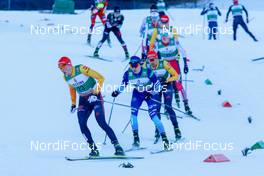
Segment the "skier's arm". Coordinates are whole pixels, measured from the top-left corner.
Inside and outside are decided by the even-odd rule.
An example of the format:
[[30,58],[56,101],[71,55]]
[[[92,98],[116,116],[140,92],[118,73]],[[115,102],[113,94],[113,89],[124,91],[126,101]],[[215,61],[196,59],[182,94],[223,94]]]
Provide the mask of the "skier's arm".
[[222,15],[218,7],[216,7],[216,9],[218,13],[219,17],[220,16]]
[[73,87],[69,85],[69,89],[71,98],[72,105],[76,105],[76,91]]
[[121,21],[120,19],[117,23],[117,27],[120,29],[122,26],[124,21],[124,17],[125,16],[121,15]]
[[155,28],[152,35],[150,42],[149,48],[150,52],[152,50],[154,50],[155,43],[157,38],[158,33],[158,29],[156,28]]
[[81,66],[80,69],[81,73],[82,73],[87,76],[91,77],[97,80],[97,84],[96,88],[95,88],[93,93],[97,94],[101,91],[105,78],[99,73],[86,66]]
[[178,74],[174,68],[166,61],[164,61],[164,68],[168,71],[171,76],[172,77],[167,78],[166,83],[167,83],[178,80],[179,75]]
[[204,8],[203,9],[201,13],[201,15],[205,15],[208,11],[208,9]]
[[231,11],[233,5],[231,6],[230,6],[228,11],[226,15],[226,23],[228,21],[229,15]]
[[243,6],[242,5],[243,9],[243,10],[246,14],[246,18],[248,19],[248,13],[247,9]]
[[126,71],[123,76],[122,83],[115,91],[119,92],[118,93],[118,94],[123,92],[128,84],[129,82],[128,75],[128,71]]

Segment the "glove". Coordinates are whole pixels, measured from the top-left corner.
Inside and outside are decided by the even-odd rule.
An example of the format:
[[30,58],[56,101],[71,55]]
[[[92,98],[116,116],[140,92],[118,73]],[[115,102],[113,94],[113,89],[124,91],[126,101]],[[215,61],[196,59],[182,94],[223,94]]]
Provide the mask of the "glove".
[[184,73],[187,74],[189,70],[188,67],[187,62],[187,58],[185,57],[183,58],[184,64]]
[[247,18],[246,17],[246,22],[249,23],[249,19]]
[[75,113],[76,109],[77,111],[76,105],[72,105],[71,107],[71,111],[70,109],[71,113]]
[[98,101],[97,100],[97,96],[93,95],[92,95],[88,98],[88,102],[91,103]]
[[120,93],[117,91],[113,91],[112,93],[112,97],[117,97]]
[[146,100],[150,100],[152,98],[152,94],[150,92],[146,92],[148,93],[146,94],[144,99]]
[[186,63],[184,66],[184,72],[186,75],[189,71],[188,65]]
[[227,24],[228,20],[228,19],[226,19],[225,21]]

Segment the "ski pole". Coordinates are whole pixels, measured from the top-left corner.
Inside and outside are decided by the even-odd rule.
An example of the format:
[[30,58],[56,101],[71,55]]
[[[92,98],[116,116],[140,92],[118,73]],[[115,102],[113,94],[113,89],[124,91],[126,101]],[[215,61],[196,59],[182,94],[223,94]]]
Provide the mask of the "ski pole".
[[[109,126],[110,124],[110,123],[112,115],[114,105],[115,101],[115,97],[114,97],[112,106],[111,107],[109,118],[108,123]],[[106,141],[107,135],[106,133],[105,136],[103,144],[106,145]]]
[[190,115],[176,108],[165,104],[152,98],[151,99],[151,100],[162,105],[164,107],[165,106],[169,108],[173,108],[172,109],[182,113],[189,116],[194,119],[198,121],[200,121],[200,119],[192,115]]
[[[104,103],[112,104],[124,107],[130,108],[134,110],[137,108],[132,108],[131,106],[123,104],[112,102],[111,102],[104,100],[97,100],[99,101],[106,102]],[[143,111],[148,112],[148,110],[143,108],[141,108],[137,109]],[[158,113],[165,116],[168,116],[164,113]],[[181,118],[181,119],[184,117],[178,116],[177,117],[177,118]]]
[[122,134],[125,132],[130,123],[130,119],[122,131]]

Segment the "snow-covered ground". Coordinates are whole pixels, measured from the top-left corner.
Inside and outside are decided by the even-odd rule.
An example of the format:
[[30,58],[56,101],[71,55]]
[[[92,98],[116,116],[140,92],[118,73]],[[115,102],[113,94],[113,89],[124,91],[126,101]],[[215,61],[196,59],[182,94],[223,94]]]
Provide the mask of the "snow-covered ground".
[[[199,150],[178,150],[168,153],[152,155],[148,152],[152,150],[161,148],[161,143],[153,145],[154,127],[147,113],[140,112],[139,117],[140,135],[143,146],[147,146],[148,150],[128,153],[128,155],[145,156],[145,160],[135,160],[129,161],[136,167],[132,169],[124,169],[117,166],[124,161],[93,161],[71,162],[65,161],[64,156],[87,156],[88,151],[74,150],[68,147],[57,151],[53,148],[47,151],[30,150],[32,142],[53,143],[65,141],[79,143],[84,142],[79,130],[76,114],[69,114],[70,100],[67,86],[57,65],[58,58],[65,55],[71,57],[74,64],[85,64],[95,69],[104,75],[106,79],[105,84],[119,84],[125,67],[127,63],[120,63],[124,56],[121,46],[111,34],[114,48],[103,46],[100,53],[102,57],[113,59],[112,63],[95,60],[84,57],[84,55],[93,53],[93,48],[86,46],[86,35],[75,35],[68,33],[64,35],[39,35],[31,34],[30,25],[41,26],[62,24],[80,26],[85,26],[89,24],[89,12],[78,15],[60,15],[42,14],[35,12],[0,12],[1,64],[1,89],[0,162],[0,175],[10,176],[49,175],[127,175],[233,175],[263,175],[262,163],[264,155],[263,151],[257,151],[248,157],[242,157],[240,150],[246,146],[250,146],[263,138],[264,131],[263,126],[263,61],[252,63],[251,59],[263,57],[263,27],[262,20],[264,16],[264,11],[253,11],[249,9],[250,15],[255,18],[248,26],[260,41],[256,43],[239,28],[238,41],[233,43],[231,35],[221,35],[219,41],[213,41],[203,40],[202,35],[188,35],[180,40],[187,51],[190,59],[190,72],[187,78],[195,81],[188,83],[188,93],[191,107],[195,115],[203,120],[199,122],[189,118],[179,119],[179,124],[186,139],[185,143],[200,141],[204,143],[217,143],[221,145],[231,145],[234,150],[226,151],[203,150],[200,146]],[[136,51],[140,43],[138,31],[142,19],[148,14],[148,10],[123,11],[125,21],[122,32],[131,54]],[[124,148],[129,148],[132,142],[132,134],[130,126],[124,134],[120,133],[130,117],[130,109],[114,106],[111,124]],[[190,24],[203,24],[203,18],[199,16],[200,10],[174,9],[169,11],[174,19],[173,25],[184,26]],[[96,142],[103,142],[104,134],[97,124],[92,114],[88,122],[88,125]],[[206,157],[215,153],[224,153],[232,162],[210,164],[202,162]],[[119,95],[116,101],[120,103],[130,104],[131,93]],[[101,155],[111,155],[114,151],[108,139],[107,146],[102,146]],[[169,138],[173,140],[173,133],[171,123],[164,118],[164,122]],[[228,109],[222,108],[221,103],[226,100],[230,101],[234,107]],[[92,44],[96,45],[102,35],[93,35]],[[105,100],[112,101],[111,92],[104,92]],[[110,108],[110,104],[105,104],[106,118],[108,119]],[[214,84],[208,87],[204,82],[208,77]],[[232,23],[224,24],[224,17],[219,20],[221,26],[230,26]],[[206,66],[203,72],[192,71],[192,69],[200,68]],[[249,124],[247,119],[251,115],[254,123]],[[217,95],[217,91],[222,89],[222,95]]]

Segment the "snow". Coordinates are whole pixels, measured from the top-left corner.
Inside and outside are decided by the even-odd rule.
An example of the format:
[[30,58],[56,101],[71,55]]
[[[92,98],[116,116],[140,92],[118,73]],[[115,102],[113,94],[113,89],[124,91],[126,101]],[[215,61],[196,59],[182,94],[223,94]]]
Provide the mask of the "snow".
[[[0,12],[1,63],[1,106],[0,147],[1,151],[0,174],[6,176],[43,175],[103,175],[107,174],[120,175],[161,175],[165,174],[190,175],[263,175],[263,151],[255,151],[249,157],[243,157],[240,151],[246,146],[250,146],[263,138],[263,77],[263,61],[251,62],[251,59],[263,57],[263,25],[261,20],[264,16],[264,12],[248,8],[250,15],[256,18],[248,25],[250,29],[260,41],[256,43],[239,28],[238,41],[233,43],[231,35],[221,35],[219,41],[213,41],[203,40],[202,35],[187,35],[181,39],[182,44],[186,49],[191,60],[188,78],[195,81],[188,84],[188,94],[192,111],[203,121],[199,122],[189,118],[179,119],[179,123],[187,142],[192,141],[214,142],[226,144],[231,143],[234,149],[230,151],[217,151],[200,149],[196,151],[184,150],[155,155],[150,155],[150,151],[161,148],[161,143],[153,145],[154,127],[146,112],[139,112],[139,130],[142,146],[147,146],[148,150],[128,153],[128,155],[145,156],[145,160],[135,160],[129,161],[136,167],[132,169],[124,169],[117,166],[124,161],[93,161],[71,162],[64,160],[64,156],[78,157],[87,155],[89,151],[75,151],[69,148],[62,150],[37,151],[31,150],[31,142],[43,142],[52,143],[66,141],[78,143],[85,142],[79,130],[76,114],[69,114],[70,102],[67,86],[57,65],[57,61],[60,56],[68,56],[72,59],[74,64],[85,64],[95,69],[104,75],[106,79],[105,84],[119,84],[127,63],[120,62],[124,57],[123,50],[111,33],[114,48],[109,48],[106,44],[100,51],[101,56],[115,60],[111,63],[90,59],[84,56],[93,52],[93,48],[86,46],[86,35],[72,35],[68,33],[64,35],[30,35],[30,25],[36,25],[45,26],[49,23],[60,24],[68,24],[78,26],[85,26],[89,24],[89,12],[78,15],[61,15],[41,14],[37,12]],[[140,43],[138,31],[142,19],[148,14],[148,10],[131,10],[123,11],[125,21],[122,32],[131,54],[136,51]],[[132,135],[130,125],[124,134],[120,133],[130,117],[130,109],[114,106],[111,124],[124,148],[129,148],[132,142]],[[174,18],[173,24],[177,26],[192,24],[203,24],[203,18],[199,16],[200,10],[182,9],[173,9],[169,11]],[[103,142],[104,134],[97,124],[92,113],[88,125],[96,142]],[[214,153],[224,153],[232,162],[210,164],[202,162],[205,158]],[[107,138],[107,145],[102,146],[101,155],[110,155],[115,151]],[[124,93],[117,98],[116,102],[130,104],[131,93]],[[173,140],[173,132],[170,122],[163,118],[168,137]],[[222,108],[221,103],[226,100],[230,101],[234,107],[228,109]],[[92,42],[95,46],[102,35],[93,35]],[[105,100],[112,101],[111,92],[104,92]],[[111,106],[105,103],[107,121]],[[231,22],[224,24],[224,17],[219,20],[221,26],[230,26]],[[203,82],[208,78],[213,82],[213,86],[208,86]],[[192,71],[192,69],[200,68],[204,65],[206,69],[202,72]],[[252,116],[253,120],[251,125],[247,121],[248,116]],[[217,95],[217,91],[222,89],[222,95]]]

